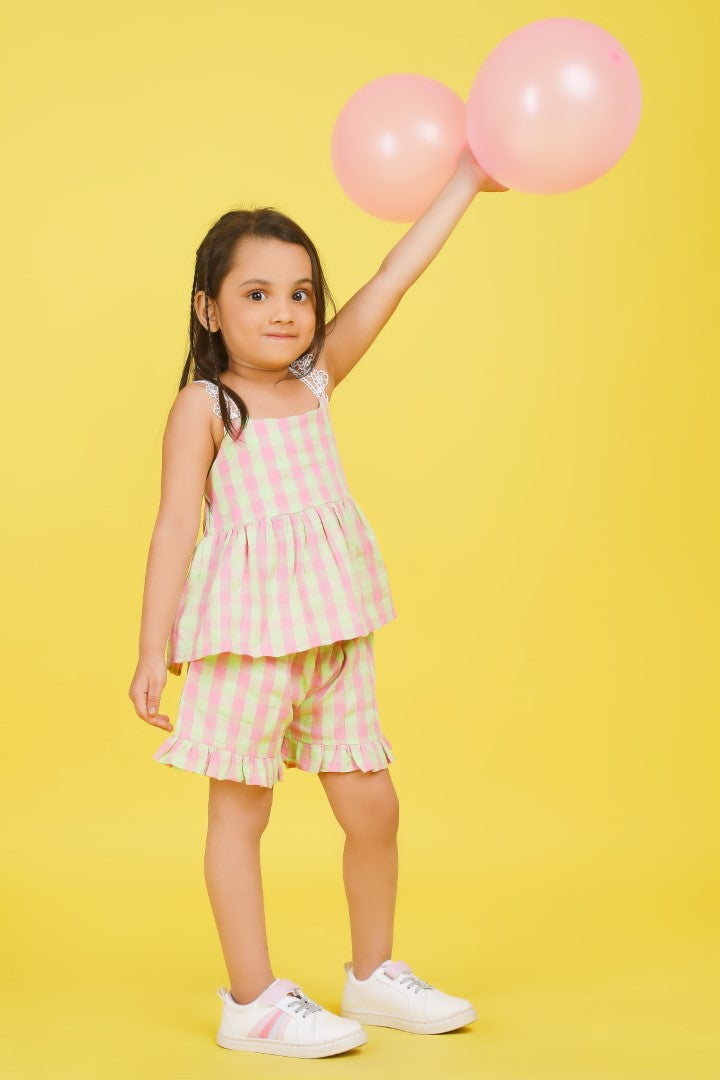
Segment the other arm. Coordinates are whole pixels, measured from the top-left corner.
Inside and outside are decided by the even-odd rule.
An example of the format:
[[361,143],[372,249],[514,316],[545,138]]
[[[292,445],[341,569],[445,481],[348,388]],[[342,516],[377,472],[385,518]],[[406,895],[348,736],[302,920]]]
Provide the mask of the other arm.
[[400,239],[385,258],[377,272],[341,309],[329,324],[323,357],[334,386],[342,381],[364,354],[397,307],[403,295],[433,260],[478,192],[508,190],[486,174],[466,146],[459,156],[455,172],[421,216]]
[[151,539],[145,578],[137,667],[129,690],[137,715],[153,725],[173,730],[168,717],[158,713],[160,698],[167,676],[165,651],[199,529],[199,509],[208,472],[216,451],[212,425],[214,414],[208,408],[207,394],[189,385],[180,391],[170,411],[163,440],[160,506]]

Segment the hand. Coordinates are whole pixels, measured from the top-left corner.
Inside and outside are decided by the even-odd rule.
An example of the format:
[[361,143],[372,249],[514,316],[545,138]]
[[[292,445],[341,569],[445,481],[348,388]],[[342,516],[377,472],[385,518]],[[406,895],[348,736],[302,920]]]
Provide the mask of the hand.
[[510,190],[491,177],[476,160],[467,143],[458,158],[456,172],[462,172],[471,175],[475,180],[478,186],[478,192],[490,192],[505,191]]
[[152,658],[140,657],[129,691],[129,696],[139,717],[152,725],[170,731],[174,730],[168,716],[158,712],[161,694],[167,679],[167,670],[163,656]]

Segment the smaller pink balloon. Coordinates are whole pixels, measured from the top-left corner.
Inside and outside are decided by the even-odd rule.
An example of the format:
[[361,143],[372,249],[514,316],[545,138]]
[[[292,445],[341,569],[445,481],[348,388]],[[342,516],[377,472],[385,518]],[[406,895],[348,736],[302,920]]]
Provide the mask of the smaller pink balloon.
[[626,151],[639,124],[642,96],[638,72],[623,46],[606,30],[582,19],[551,18],[527,24],[506,37],[486,58],[472,85],[467,102],[467,137],[473,155],[488,173],[513,190],[539,194],[567,192],[591,183],[610,169]]
[[340,185],[351,200],[368,213],[385,220],[400,222],[416,221],[454,172],[460,152],[467,143],[464,101],[444,84],[423,75],[398,73],[380,77],[364,85],[349,98],[337,118],[331,140],[332,164]]

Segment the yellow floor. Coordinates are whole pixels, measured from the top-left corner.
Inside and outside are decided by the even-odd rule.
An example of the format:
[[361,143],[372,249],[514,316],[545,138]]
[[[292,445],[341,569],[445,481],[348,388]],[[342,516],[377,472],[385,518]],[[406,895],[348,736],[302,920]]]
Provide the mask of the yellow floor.
[[[4,913],[5,928],[23,927],[12,940],[2,1012],[4,1028],[1,1075],[10,1078],[136,1078],[140,1080],[199,1080],[243,1076],[393,1076],[522,1080],[716,1080],[720,1073],[716,1002],[711,997],[711,973],[718,970],[720,943],[712,931],[713,904],[703,882],[656,873],[612,884],[584,873],[549,884],[547,875],[495,878],[482,889],[459,878],[449,890],[409,869],[401,875],[395,953],[440,989],[472,999],[479,1021],[457,1032],[425,1037],[371,1026],[365,1046],[320,1062],[229,1052],[213,1043],[221,1005],[214,989],[226,980],[202,879],[180,872],[168,883],[166,869],[149,866],[142,884],[101,871],[102,883],[59,871],[35,880],[29,870]],[[334,866],[319,867],[308,884],[289,884],[296,871],[273,864],[265,869],[266,904],[274,974],[298,980],[305,993],[337,1012],[349,939],[342,888]]]

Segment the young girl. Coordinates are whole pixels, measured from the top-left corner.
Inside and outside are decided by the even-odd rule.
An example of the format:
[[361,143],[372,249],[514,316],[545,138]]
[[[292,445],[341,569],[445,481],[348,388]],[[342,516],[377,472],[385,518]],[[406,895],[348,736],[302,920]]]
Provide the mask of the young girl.
[[[471,1002],[439,991],[391,953],[397,878],[398,799],[388,770],[392,746],[381,730],[375,693],[374,630],[396,617],[386,571],[372,528],[348,490],[330,420],[329,397],[363,356],[409,288],[435,256],[478,191],[508,190],[487,176],[465,147],[449,182],[387,256],[375,274],[326,325],[325,298],[332,301],[314,244],[296,223],[271,208],[227,212],[213,225],[198,249],[191,298],[190,347],[164,435],[161,498],[147,564],[137,667],[128,693],[140,718],[172,733],[169,717],[157,711],[168,670],[178,676],[187,663],[175,730],[155,751],[156,761],[210,778],[204,876],[230,980],[217,990],[223,1004],[217,1042],[224,1048],[314,1058],[339,1053],[368,1041],[362,1023],[428,1034],[452,1030],[478,1019]],[[340,1017],[308,998],[294,980],[274,977],[269,957],[262,898],[260,843],[284,766],[317,774],[346,837],[343,869],[351,926],[352,962],[347,962]],[[198,508],[204,497],[204,530],[197,544]]]

